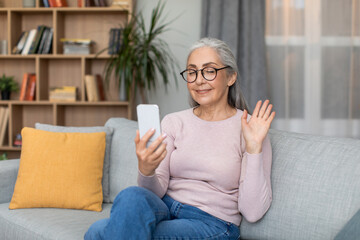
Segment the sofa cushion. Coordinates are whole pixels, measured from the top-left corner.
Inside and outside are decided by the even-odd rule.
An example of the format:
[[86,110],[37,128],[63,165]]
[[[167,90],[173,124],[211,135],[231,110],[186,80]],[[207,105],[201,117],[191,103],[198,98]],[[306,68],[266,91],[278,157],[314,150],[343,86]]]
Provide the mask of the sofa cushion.
[[111,141],[113,133],[113,129],[108,127],[101,126],[89,127],[70,127],[58,126],[46,124],[36,123],[35,126],[36,129],[55,132],[77,132],[84,133],[101,132],[105,132],[106,134],[106,144],[104,161],[103,172],[102,184],[103,188],[103,201],[107,203],[110,202],[110,190],[109,179],[110,159],[110,155]]
[[17,176],[19,164],[19,159],[11,159],[13,160],[8,160],[0,161],[0,203],[6,203],[10,202],[13,192]]
[[28,209],[21,209],[14,211],[8,209],[8,203],[0,204],[0,239],[5,240],[34,240],[45,239],[68,240],[80,240],[84,239],[84,235],[91,224],[100,219],[107,218],[110,216],[110,211],[112,204],[103,204],[103,212],[98,212],[77,210],[65,209],[38,208]]
[[335,239],[336,240],[356,239],[360,237],[360,209],[349,221],[336,236]]
[[360,205],[360,141],[355,139],[340,138],[317,136],[279,131],[271,129],[269,133],[273,152],[273,160],[271,177],[273,193],[273,200],[272,205],[264,217],[256,223],[249,223],[244,220],[241,224],[241,237],[245,239],[333,239],[340,230],[357,211]]
[[114,129],[114,131],[112,139],[110,159],[110,198],[111,202],[113,202],[118,193],[125,188],[129,186],[137,185],[137,174],[138,164],[135,149],[135,145],[134,140],[136,135],[136,131],[138,127],[137,122],[123,118],[111,118],[106,122],[105,126],[110,127]]
[[21,132],[23,142],[22,147],[19,169],[14,191],[9,207],[11,209],[42,207],[68,208],[101,211],[101,205],[103,200],[101,183],[105,148],[105,132],[91,133],[56,133],[24,127]]

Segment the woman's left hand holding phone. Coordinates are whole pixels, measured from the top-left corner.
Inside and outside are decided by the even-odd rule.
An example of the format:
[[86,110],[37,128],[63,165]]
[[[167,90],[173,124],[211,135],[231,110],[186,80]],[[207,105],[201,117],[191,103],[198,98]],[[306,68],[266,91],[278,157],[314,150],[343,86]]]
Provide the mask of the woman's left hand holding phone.
[[136,132],[135,142],[136,148],[136,153],[138,160],[138,166],[139,170],[143,175],[147,176],[151,176],[155,174],[156,169],[165,157],[167,153],[166,148],[166,143],[163,142],[166,137],[166,134],[161,135],[154,141],[150,144],[148,148],[146,147],[147,143],[151,137],[155,133],[155,129],[150,129],[140,140],[140,134],[138,129]]

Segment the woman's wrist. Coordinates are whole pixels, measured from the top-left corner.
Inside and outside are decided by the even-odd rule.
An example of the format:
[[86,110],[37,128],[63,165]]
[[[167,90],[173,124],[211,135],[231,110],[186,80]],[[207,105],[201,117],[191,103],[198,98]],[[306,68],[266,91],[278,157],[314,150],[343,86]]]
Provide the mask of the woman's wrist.
[[258,154],[262,152],[262,148],[261,145],[257,145],[253,146],[246,146],[246,152],[250,154]]
[[156,173],[155,172],[154,170],[150,171],[145,170],[144,168],[143,170],[140,166],[138,169],[141,175],[148,177],[152,176]]

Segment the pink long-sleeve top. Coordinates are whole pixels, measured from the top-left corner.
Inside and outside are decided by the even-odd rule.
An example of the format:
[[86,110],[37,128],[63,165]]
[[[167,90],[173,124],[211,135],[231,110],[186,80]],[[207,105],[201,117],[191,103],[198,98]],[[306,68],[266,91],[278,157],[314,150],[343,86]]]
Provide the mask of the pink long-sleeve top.
[[272,158],[271,146],[268,136],[264,139],[261,153],[257,154],[246,153],[245,142],[241,129],[241,117],[244,111],[238,110],[234,116],[221,121],[206,121],[201,119],[194,114],[192,109],[186,110],[166,115],[162,121],[162,132],[167,134],[167,138],[163,141],[167,142],[167,155],[157,168],[155,174],[151,176],[143,176],[139,170],[138,179],[138,185],[152,191],[161,198],[166,194],[181,203],[194,206],[220,219],[240,225],[242,215],[250,222],[255,222],[261,218],[271,206],[272,194],[270,177]]

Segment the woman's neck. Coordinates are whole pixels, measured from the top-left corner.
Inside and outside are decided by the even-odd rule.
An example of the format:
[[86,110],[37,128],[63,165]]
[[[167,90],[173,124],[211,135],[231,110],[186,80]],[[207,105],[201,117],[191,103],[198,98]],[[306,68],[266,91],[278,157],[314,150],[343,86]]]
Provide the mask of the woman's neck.
[[236,114],[236,108],[231,107],[231,106],[227,104],[224,106],[206,106],[200,105],[194,109],[194,114],[198,117],[204,120],[209,121],[219,121],[224,120],[233,116]]

